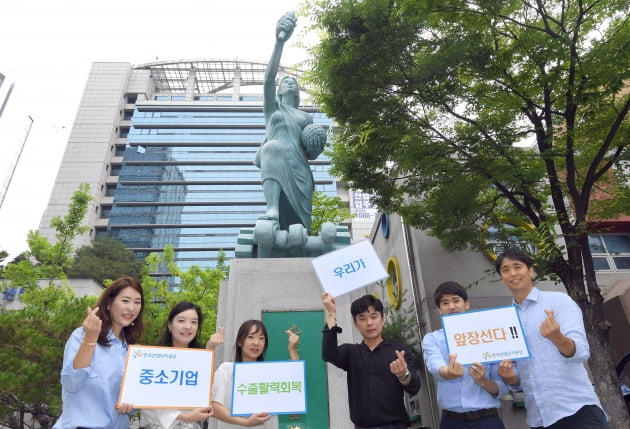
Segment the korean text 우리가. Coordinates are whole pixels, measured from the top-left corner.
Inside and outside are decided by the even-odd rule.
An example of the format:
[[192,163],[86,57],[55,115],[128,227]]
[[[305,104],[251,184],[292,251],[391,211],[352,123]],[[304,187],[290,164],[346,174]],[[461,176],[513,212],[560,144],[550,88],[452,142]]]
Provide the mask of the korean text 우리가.
[[343,265],[335,267],[334,270],[335,276],[342,278],[344,274],[350,274],[366,268],[365,262],[361,259],[359,259]]

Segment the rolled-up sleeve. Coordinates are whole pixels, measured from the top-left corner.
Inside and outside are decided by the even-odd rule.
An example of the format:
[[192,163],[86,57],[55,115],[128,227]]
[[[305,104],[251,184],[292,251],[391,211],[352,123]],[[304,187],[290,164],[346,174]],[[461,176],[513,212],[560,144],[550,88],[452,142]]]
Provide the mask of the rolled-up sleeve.
[[63,363],[61,374],[61,385],[69,392],[77,392],[84,388],[88,379],[92,373],[91,367],[73,369],[74,359],[83,340],[83,328],[77,328],[73,332],[65,345]]
[[573,341],[575,345],[575,353],[572,357],[562,356],[566,359],[580,362],[584,362],[588,360],[590,356],[590,349],[585,331],[582,311],[576,303],[568,296],[559,295],[557,301],[554,306],[554,316],[559,324],[562,333]]
[[437,336],[439,331],[426,334],[422,342],[424,360],[428,371],[435,377],[441,380],[443,379],[439,373],[439,368],[448,364],[447,363],[444,358]]

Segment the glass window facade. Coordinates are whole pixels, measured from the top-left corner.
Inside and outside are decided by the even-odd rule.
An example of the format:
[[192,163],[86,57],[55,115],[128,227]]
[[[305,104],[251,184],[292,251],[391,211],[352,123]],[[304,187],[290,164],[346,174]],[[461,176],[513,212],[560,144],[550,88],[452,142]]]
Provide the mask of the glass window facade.
[[[109,219],[106,233],[121,240],[141,257],[160,251],[167,245],[173,245],[178,266],[186,269],[192,265],[215,266],[218,253],[223,249],[229,261],[234,255],[237,236],[242,228],[254,226],[257,218],[265,212],[266,207],[258,168],[253,165],[253,160],[265,134],[262,106],[241,108],[236,105],[223,106],[196,102],[195,109],[172,101],[167,103],[139,105],[133,115],[121,166],[111,170],[119,175],[111,208],[105,211]],[[323,154],[311,165],[317,190],[336,197],[336,181],[329,173],[329,159]],[[313,112],[314,122],[328,128],[332,122],[319,112]]]
[[591,234],[588,239],[595,268],[598,271],[630,271],[630,234]]

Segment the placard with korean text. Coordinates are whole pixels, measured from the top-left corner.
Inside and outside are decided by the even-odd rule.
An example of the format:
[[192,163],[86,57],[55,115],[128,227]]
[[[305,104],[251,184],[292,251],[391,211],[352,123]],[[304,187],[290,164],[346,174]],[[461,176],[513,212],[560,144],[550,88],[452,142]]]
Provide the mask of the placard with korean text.
[[442,315],[442,324],[449,354],[453,353],[457,354],[457,362],[466,365],[475,362],[486,363],[499,362],[505,359],[519,360],[529,358],[530,353],[518,314],[515,306],[500,307],[454,314]]
[[289,361],[249,362],[239,362],[234,364],[232,400],[231,415],[236,416],[246,416],[259,412],[267,412],[273,414],[306,414],[306,390],[305,367],[303,360],[291,360]]
[[170,347],[142,346],[131,345],[128,352],[119,399],[119,403],[128,403],[133,404],[134,408],[164,408],[191,409],[210,406],[211,402],[211,382],[213,367],[213,352],[205,349],[189,349]]
[[388,274],[369,240],[362,241],[320,256],[312,260],[313,266],[324,291],[336,297],[388,277]]

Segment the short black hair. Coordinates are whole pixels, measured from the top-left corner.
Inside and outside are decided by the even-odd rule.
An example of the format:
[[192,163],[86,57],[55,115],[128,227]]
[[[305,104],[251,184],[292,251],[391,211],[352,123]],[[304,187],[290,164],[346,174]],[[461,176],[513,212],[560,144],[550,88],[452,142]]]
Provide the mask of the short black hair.
[[356,300],[352,302],[350,310],[354,321],[358,315],[363,313],[368,310],[369,306],[373,306],[375,310],[383,315],[383,303],[379,299],[372,295],[367,294]]
[[434,293],[434,300],[436,307],[440,307],[440,302],[442,297],[447,294],[460,296],[464,301],[468,301],[467,293],[464,287],[458,283],[453,281],[448,281],[439,285],[436,289]]
[[525,264],[530,269],[533,265],[533,259],[530,255],[518,248],[514,247],[509,247],[511,248],[506,249],[499,255],[497,257],[495,264],[496,273],[500,274],[500,270],[502,262],[505,258],[519,261]]

